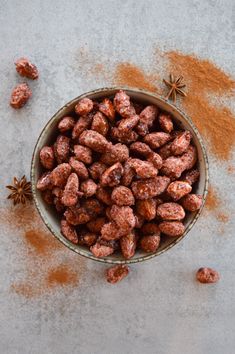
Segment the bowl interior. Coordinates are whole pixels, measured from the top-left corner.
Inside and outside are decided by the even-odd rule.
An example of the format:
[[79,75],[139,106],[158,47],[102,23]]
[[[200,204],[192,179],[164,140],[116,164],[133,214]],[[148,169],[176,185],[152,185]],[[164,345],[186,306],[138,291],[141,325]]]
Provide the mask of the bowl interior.
[[[138,250],[131,260],[126,260],[119,254],[110,256],[103,258],[95,258],[87,248],[73,244],[64,237],[60,231],[60,219],[53,207],[46,204],[42,198],[40,193],[36,188],[36,184],[39,177],[43,173],[39,158],[39,151],[45,145],[49,145],[54,142],[55,138],[58,133],[57,124],[63,116],[68,115],[72,112],[78,100],[84,97],[88,97],[95,100],[99,100],[105,97],[113,98],[116,92],[119,88],[107,88],[93,91],[80,96],[70,102],[63,107],[52,117],[44,128],[39,137],[35,147],[32,160],[31,173],[32,188],[34,200],[37,208],[44,222],[51,232],[67,247],[83,256],[99,261],[109,263],[134,263],[149,259],[164,252],[183,239],[195,223],[201,212],[203,205],[199,211],[187,215],[184,221],[186,229],[183,235],[177,238],[171,238],[163,237],[160,248],[154,254],[147,254]],[[194,185],[193,192],[203,195],[203,204],[204,204],[208,186],[208,164],[205,149],[200,135],[190,119],[181,111],[159,96],[139,90],[135,90],[123,88],[131,98],[134,101],[146,104],[153,104],[157,106],[162,110],[171,114],[179,127],[189,130],[192,134],[193,138],[193,142],[197,149],[198,153],[198,168],[200,172],[200,181]]]

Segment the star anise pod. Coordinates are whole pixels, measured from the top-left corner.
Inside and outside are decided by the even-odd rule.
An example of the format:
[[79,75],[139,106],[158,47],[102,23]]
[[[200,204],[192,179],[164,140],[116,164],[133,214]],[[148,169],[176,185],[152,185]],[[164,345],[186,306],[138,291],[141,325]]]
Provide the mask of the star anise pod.
[[25,176],[23,176],[19,181],[15,176],[13,179],[13,185],[9,185],[5,187],[12,191],[11,192],[7,198],[8,199],[12,199],[14,205],[22,203],[23,204],[27,203],[26,202],[26,199],[31,199],[32,194],[31,187],[31,183],[27,181]]
[[177,78],[175,78],[173,74],[170,74],[169,77],[170,80],[168,81],[164,79],[163,80],[167,87],[169,87],[169,91],[166,97],[165,98],[167,99],[172,98],[172,99],[175,104],[176,100],[176,95],[179,94],[184,97],[187,96],[185,92],[181,89],[184,88],[186,86],[183,81],[183,77],[181,76],[180,76]]

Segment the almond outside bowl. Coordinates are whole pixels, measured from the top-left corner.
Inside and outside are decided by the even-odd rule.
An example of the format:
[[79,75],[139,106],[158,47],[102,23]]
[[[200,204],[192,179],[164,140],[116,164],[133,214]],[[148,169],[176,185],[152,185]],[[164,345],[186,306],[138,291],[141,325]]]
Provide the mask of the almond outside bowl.
[[[142,262],[158,256],[173,247],[183,239],[193,227],[200,215],[205,201],[208,189],[208,160],[205,148],[201,136],[196,128],[190,118],[172,104],[163,98],[157,95],[143,90],[120,87],[113,87],[111,88],[103,88],[85,93],[79,96],[63,106],[48,122],[39,136],[34,149],[31,166],[31,178],[33,198],[37,209],[43,221],[53,235],[67,247],[80,255],[96,261],[112,264],[122,264]],[[69,115],[79,100],[85,97],[88,97],[94,100],[100,100],[105,97],[113,98],[116,92],[121,89],[125,90],[132,100],[149,105],[156,105],[162,110],[171,114],[179,127],[191,131],[193,138],[193,142],[197,149],[198,153],[198,167],[200,171],[200,178],[193,190],[194,192],[203,196],[203,200],[202,207],[196,212],[188,214],[184,221],[185,227],[185,231],[183,235],[177,238],[164,238],[159,249],[154,253],[148,254],[138,250],[132,259],[127,260],[123,258],[121,254],[116,254],[103,258],[98,258],[92,255],[88,248],[79,245],[75,245],[66,239],[60,232],[60,219],[54,210],[53,207],[45,203],[36,187],[37,181],[42,172],[42,168],[39,159],[39,154],[40,150],[44,145],[48,145],[52,143],[58,133],[57,128],[58,123],[64,115]]]

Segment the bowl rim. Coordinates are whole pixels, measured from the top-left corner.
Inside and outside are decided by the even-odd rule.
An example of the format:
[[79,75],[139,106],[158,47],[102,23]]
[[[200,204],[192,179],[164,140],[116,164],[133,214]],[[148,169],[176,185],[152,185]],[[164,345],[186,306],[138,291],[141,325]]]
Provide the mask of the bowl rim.
[[[126,264],[137,263],[149,260],[164,253],[180,242],[184,238],[185,238],[195,224],[202,212],[208,191],[209,181],[209,165],[208,158],[202,137],[190,117],[168,100],[158,94],[142,89],[123,86],[114,86],[110,87],[104,87],[89,91],[78,96],[71,100],[60,108],[47,122],[41,131],[37,139],[33,151],[30,172],[33,200],[37,210],[42,220],[51,233],[55,237],[68,248],[73,251],[82,256],[102,263],[117,264]],[[137,93],[142,93],[153,98],[155,98],[161,101],[170,107],[173,112],[175,111],[183,117],[191,127],[195,134],[200,144],[205,165],[205,179],[202,202],[201,208],[197,212],[194,217],[186,228],[183,235],[175,239],[163,249],[150,254],[146,254],[135,259],[118,259],[98,258],[79,248],[66,239],[62,234],[56,232],[51,224],[44,216],[37,198],[37,193],[35,177],[35,172],[36,154],[41,137],[42,137],[50,124],[56,119],[60,112],[68,107],[74,105],[79,100],[88,96],[100,93],[104,93],[108,91],[113,91],[113,92],[121,90]]]

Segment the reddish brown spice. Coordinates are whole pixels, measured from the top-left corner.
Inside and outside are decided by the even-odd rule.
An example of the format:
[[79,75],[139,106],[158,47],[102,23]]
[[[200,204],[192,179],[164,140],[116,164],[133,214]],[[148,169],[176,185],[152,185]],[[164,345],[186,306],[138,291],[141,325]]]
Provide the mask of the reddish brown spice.
[[136,66],[128,62],[118,63],[115,69],[113,80],[113,83],[116,85],[127,86],[131,87],[140,88],[153,92],[157,92],[158,91],[155,83],[156,76],[146,74],[145,72]]
[[228,222],[230,218],[228,214],[221,212],[219,214],[218,212],[217,218],[219,221],[223,223],[227,223]]
[[175,74],[182,72],[186,80],[188,97],[182,101],[183,107],[192,118],[194,122],[203,136],[209,139],[211,152],[216,155],[219,159],[226,160],[230,158],[233,147],[235,143],[235,118],[231,111],[225,106],[212,103],[209,95],[211,94],[219,99],[222,96],[232,96],[235,86],[235,81],[214,64],[208,60],[203,60],[198,58],[193,55],[187,55],[174,51],[166,53],[166,57],[169,61],[169,71]]
[[11,285],[11,290],[17,294],[26,298],[34,298],[45,294],[53,290],[54,291],[62,285],[64,287],[76,287],[85,269],[85,260],[77,255],[72,253],[68,250],[47,231],[33,205],[29,203],[25,207],[20,206],[12,207],[6,209],[2,208],[0,211],[0,222],[6,224],[13,235],[23,236],[24,243],[18,245],[18,250],[19,262],[23,262],[22,266],[25,265],[25,273],[22,280],[16,281]]
[[206,201],[205,206],[208,210],[212,211],[216,210],[219,206],[220,204],[220,200],[216,192],[213,187],[210,186],[209,189]]
[[229,165],[227,168],[228,173],[230,174],[234,174],[235,172],[235,167],[233,165]]
[[61,245],[55,240],[51,240],[52,236],[49,232],[46,232],[39,229],[33,229],[26,231],[24,234],[25,240],[27,244],[27,247],[29,247],[37,254],[43,256],[45,256],[50,252],[57,249],[61,249],[62,245]]
[[63,286],[68,285],[76,285],[78,282],[78,274],[74,271],[72,271],[70,267],[66,264],[62,264],[55,268],[51,269],[48,271],[47,282],[48,287],[56,286],[59,285]]
[[[161,67],[165,58],[168,64],[168,73],[171,72],[176,75],[183,74],[186,82],[187,99],[182,100],[182,105],[184,109],[191,117],[199,130],[209,143],[208,146],[213,154],[218,158],[224,160],[229,159],[235,142],[235,118],[230,109],[222,104],[218,104],[220,97],[230,97],[234,95],[235,81],[227,74],[210,61],[198,58],[194,55],[183,54],[177,51],[171,51],[166,53],[162,53],[158,50],[155,51],[155,62],[147,75],[140,67],[128,62],[121,62],[116,65],[113,76],[110,75],[111,70],[107,69],[108,65],[108,61],[104,62],[104,66],[96,62],[96,58],[86,48],[82,48],[79,53],[79,61],[80,65],[88,74],[92,71],[93,75],[97,76],[101,74],[107,81],[116,85],[120,85],[141,88],[154,92],[159,91],[156,86],[156,82],[162,82],[161,78],[167,73],[159,75],[159,67]],[[214,104],[209,96],[218,98]],[[99,70],[92,70],[97,66]]]
[[33,297],[37,294],[32,286],[26,282],[27,283],[22,282],[18,284],[12,284],[11,288],[13,291],[19,295],[23,296],[28,299]]

